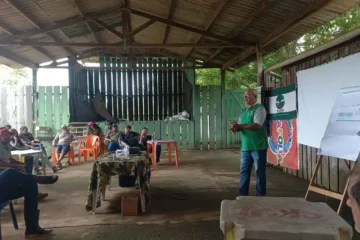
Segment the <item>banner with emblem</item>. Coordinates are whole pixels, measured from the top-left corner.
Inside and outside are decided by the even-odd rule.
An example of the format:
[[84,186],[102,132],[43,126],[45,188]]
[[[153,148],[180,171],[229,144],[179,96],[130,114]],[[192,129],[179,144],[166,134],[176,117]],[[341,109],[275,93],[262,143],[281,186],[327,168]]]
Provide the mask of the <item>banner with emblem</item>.
[[274,165],[284,167],[291,169],[298,170],[299,168],[298,150],[297,131],[297,124],[296,119],[289,119],[287,120],[274,120],[270,122],[269,141],[269,146],[267,154],[268,158],[268,162]]
[[296,104],[296,84],[286,86],[269,91],[266,91],[266,97],[268,108],[268,114],[270,120],[279,120],[292,119],[297,117]]

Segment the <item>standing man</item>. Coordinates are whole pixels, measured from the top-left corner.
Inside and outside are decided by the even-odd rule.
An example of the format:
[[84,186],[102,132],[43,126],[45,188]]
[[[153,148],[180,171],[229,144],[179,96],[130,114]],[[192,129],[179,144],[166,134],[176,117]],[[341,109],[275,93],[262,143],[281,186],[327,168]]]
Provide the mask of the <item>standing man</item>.
[[257,103],[258,95],[256,89],[248,89],[245,93],[245,100],[247,109],[242,113],[239,122],[230,122],[231,127],[230,129],[233,133],[237,132],[241,132],[241,165],[240,169],[241,171],[239,192],[241,196],[248,196],[252,167],[254,163],[255,167],[255,171],[257,181],[256,186],[257,196],[266,196],[266,165],[267,159],[268,137],[265,122],[267,113],[263,105]]

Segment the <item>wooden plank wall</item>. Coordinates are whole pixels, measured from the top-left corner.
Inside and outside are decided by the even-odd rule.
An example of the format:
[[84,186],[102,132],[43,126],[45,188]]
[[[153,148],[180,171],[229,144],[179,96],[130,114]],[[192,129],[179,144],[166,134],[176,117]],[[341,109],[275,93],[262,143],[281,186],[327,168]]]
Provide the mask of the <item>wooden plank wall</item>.
[[[239,89],[237,90],[226,90],[226,99],[225,97],[226,104],[226,108],[227,120],[230,121],[238,121],[240,116],[242,112],[245,107],[244,96],[246,90],[244,89]],[[237,134],[227,134],[226,145],[230,148],[236,148],[240,147],[241,142],[240,133],[235,133]]]
[[59,131],[62,124],[69,124],[69,111],[68,86],[39,86],[38,89],[38,110],[37,108],[38,123],[36,123],[36,126],[46,126],[52,128],[55,133]]
[[[343,43],[335,47],[293,64],[285,67],[282,70],[282,80],[277,83],[269,75],[265,75],[265,80],[264,85],[267,90],[273,89],[291,84],[297,83],[297,77],[296,75],[297,71],[303,70],[315,67],[348,56],[352,54],[360,52],[360,38],[356,38],[356,39]],[[317,177],[316,183],[335,192],[343,192],[348,175],[348,171],[346,165],[343,160],[331,157],[324,157],[322,166]],[[298,177],[308,180],[310,180],[315,167],[317,156],[317,149],[303,145],[299,145],[299,153],[300,169],[297,171],[284,168],[284,171]]]
[[[120,119],[135,121],[150,121],[163,120],[167,117],[183,111],[183,101],[184,89],[184,82],[186,78],[183,70],[138,69],[136,70],[99,70],[101,71],[88,70],[88,86],[87,86],[89,97],[93,96],[99,90],[101,92],[108,110],[111,115]],[[181,67],[182,61],[175,59],[159,59],[147,58],[133,64],[144,67]],[[119,59],[107,57],[100,57],[99,62],[101,67],[127,67],[128,63],[123,62]]]
[[198,86],[194,89],[199,92],[195,96],[199,97],[199,99],[194,99],[195,105],[199,108],[195,110],[197,116],[199,116],[200,120],[195,126],[200,134],[200,138],[196,140],[195,145],[196,149],[209,150],[219,149],[225,146],[229,147],[224,143],[223,135],[224,136],[223,132],[228,130],[223,128],[223,122],[227,118],[222,118],[222,102],[221,85],[217,86]]
[[[190,150],[194,149],[194,123],[191,121],[126,121],[118,123],[119,129],[121,131],[128,125],[132,126],[132,130],[136,132],[140,132],[143,127],[147,127],[149,134],[155,134],[155,138],[159,139],[168,140],[176,140],[178,144],[178,148],[182,150]],[[104,123],[100,123],[100,125],[105,132],[105,127]]]

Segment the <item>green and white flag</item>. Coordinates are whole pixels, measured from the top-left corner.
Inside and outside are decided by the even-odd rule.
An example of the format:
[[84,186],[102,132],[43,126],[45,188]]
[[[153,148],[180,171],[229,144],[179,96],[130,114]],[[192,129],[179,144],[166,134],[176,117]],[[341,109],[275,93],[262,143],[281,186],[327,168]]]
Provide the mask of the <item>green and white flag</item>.
[[266,95],[267,99],[268,107],[268,112],[270,120],[281,120],[292,119],[297,117],[296,104],[296,93],[295,84],[294,84],[279,88],[273,90],[267,91]]

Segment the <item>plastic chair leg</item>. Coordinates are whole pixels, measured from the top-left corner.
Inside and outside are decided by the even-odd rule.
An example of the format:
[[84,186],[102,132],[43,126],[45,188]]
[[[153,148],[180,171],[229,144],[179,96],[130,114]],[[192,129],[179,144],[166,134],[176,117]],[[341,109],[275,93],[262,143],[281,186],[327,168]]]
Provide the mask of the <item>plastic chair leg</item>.
[[13,204],[10,200],[9,206],[13,222],[14,228],[17,229],[18,229],[18,225],[15,211],[13,205]]

